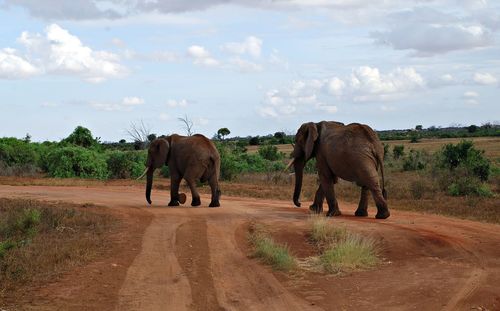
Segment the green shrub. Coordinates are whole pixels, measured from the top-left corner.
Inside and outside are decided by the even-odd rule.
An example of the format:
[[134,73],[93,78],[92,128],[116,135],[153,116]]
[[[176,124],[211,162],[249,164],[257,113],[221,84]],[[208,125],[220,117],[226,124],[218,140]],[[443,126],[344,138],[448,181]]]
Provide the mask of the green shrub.
[[283,154],[279,152],[277,147],[274,145],[264,145],[259,148],[258,153],[261,157],[267,160],[271,161],[275,161],[283,158]]
[[90,130],[86,128],[81,126],[77,126],[73,132],[66,138],[61,141],[63,143],[67,143],[86,148],[94,147],[95,146],[99,143],[97,139],[93,137],[91,132]]
[[394,159],[398,159],[404,155],[404,145],[395,145],[393,148],[393,157]]
[[51,177],[57,177],[66,178],[75,177],[88,178],[105,179],[108,177],[107,162],[106,155],[92,150],[81,147],[61,147],[59,148],[55,148],[48,153],[46,158],[47,164],[47,171]]
[[119,151],[115,151],[108,154],[107,164],[107,168],[109,172],[109,177],[117,179],[126,179],[134,177],[138,177],[144,171],[146,159],[146,155],[145,152],[139,151],[129,151],[125,152]]
[[475,149],[472,141],[463,140],[456,145],[452,144],[446,144],[441,150],[438,156],[441,167],[448,168],[449,170],[453,170],[460,166],[467,168],[467,170],[482,181],[487,181],[490,173],[490,162],[484,155],[484,150]]
[[424,170],[427,165],[429,156],[428,155],[425,151],[415,150],[411,149],[409,153],[403,160],[403,171],[407,171]]
[[22,165],[26,165],[30,164],[35,165],[38,160],[38,156],[33,147],[33,144],[14,138],[0,138],[0,161],[4,162],[7,166]]

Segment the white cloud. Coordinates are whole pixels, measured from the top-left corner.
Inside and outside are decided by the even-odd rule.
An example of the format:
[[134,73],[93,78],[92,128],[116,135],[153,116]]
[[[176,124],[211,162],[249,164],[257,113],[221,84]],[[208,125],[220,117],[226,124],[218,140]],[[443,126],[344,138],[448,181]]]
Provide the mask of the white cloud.
[[123,97],[122,104],[124,106],[131,106],[142,105],[145,103],[144,99],[137,97],[125,97],[124,99]]
[[249,36],[242,42],[233,42],[224,44],[221,48],[225,51],[235,54],[248,54],[253,57],[258,58],[261,54],[262,46],[263,42],[260,38],[253,36]]
[[229,60],[229,64],[233,66],[237,71],[244,72],[259,72],[263,70],[263,69],[262,65],[236,57],[237,58],[232,58]]
[[158,118],[163,121],[167,121],[172,119],[171,118],[168,114],[164,113],[160,113]]
[[496,77],[489,73],[475,73],[473,77],[474,82],[478,83],[476,84],[489,85],[494,85],[498,83],[498,81]]
[[88,102],[88,105],[97,110],[108,111],[132,111],[134,106],[142,105],[145,103],[144,99],[137,97],[124,97],[121,102],[110,102],[96,101],[92,101]]
[[125,76],[129,71],[119,63],[120,60],[118,55],[105,51],[95,51],[88,47],[82,44],[79,38],[71,34],[66,30],[56,24],[52,24],[45,28],[45,35],[23,32],[17,41],[25,46],[31,59],[36,59],[41,70],[50,74],[75,75],[80,77],[89,82],[97,83],[112,78],[119,78]]
[[189,102],[185,99],[177,100],[176,100],[171,99],[167,100],[167,106],[174,108],[177,107],[187,107],[188,103]]
[[471,91],[467,91],[463,94],[462,98],[464,99],[464,102],[466,105],[473,106],[479,105],[479,100],[478,102],[479,95],[477,92]]
[[40,72],[39,69],[32,64],[21,56],[17,55],[17,51],[9,48],[5,48],[0,51],[0,79],[21,79],[28,78],[37,74]]
[[336,96],[341,96],[346,86],[345,82],[340,79],[336,77],[334,77],[328,81],[328,91],[332,94]]
[[188,56],[192,58],[194,64],[209,67],[215,67],[220,65],[219,61],[212,57],[208,51],[202,46],[197,45],[193,45],[188,48],[187,52]]
[[493,42],[491,33],[484,25],[469,18],[465,18],[445,13],[432,9],[423,7],[419,7],[411,10],[406,10],[389,15],[390,24],[387,30],[372,33],[372,37],[375,38],[377,43],[388,45],[398,50],[411,50],[415,51],[417,56],[427,56],[459,50],[467,50],[487,46]]

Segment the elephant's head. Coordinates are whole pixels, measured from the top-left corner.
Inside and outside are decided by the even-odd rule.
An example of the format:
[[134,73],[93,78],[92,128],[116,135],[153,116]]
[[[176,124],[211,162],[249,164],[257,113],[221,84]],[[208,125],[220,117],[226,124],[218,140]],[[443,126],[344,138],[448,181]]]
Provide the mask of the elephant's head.
[[160,168],[164,165],[166,165],[169,154],[170,149],[170,145],[168,141],[160,138],[161,139],[155,139],[150,145],[148,151],[148,155],[146,165],[147,166],[145,171],[141,177],[147,174],[146,195],[146,199],[150,205],[151,203],[151,197],[150,199],[153,180],[153,174],[156,168]]
[[293,159],[289,164],[289,166],[294,165],[295,177],[295,187],[293,197],[293,201],[296,206],[300,208],[300,196],[301,192],[304,168],[307,161],[314,156],[315,148],[315,144],[319,137],[318,129],[316,124],[312,122],[302,124],[300,128],[299,128],[295,137],[295,143],[292,155]]

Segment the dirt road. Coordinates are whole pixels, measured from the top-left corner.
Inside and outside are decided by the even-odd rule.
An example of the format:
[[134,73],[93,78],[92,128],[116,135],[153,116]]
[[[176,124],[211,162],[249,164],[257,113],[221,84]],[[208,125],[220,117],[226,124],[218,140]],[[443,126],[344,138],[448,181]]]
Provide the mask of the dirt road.
[[357,232],[368,234],[379,240],[382,246],[383,264],[375,270],[358,272],[340,276],[327,276],[317,273],[307,272],[290,275],[276,273],[249,256],[245,238],[245,227],[251,219],[269,224],[300,258],[308,255],[306,232],[307,209],[293,208],[291,202],[222,197],[222,208],[207,208],[208,198],[202,197],[202,208],[181,207],[167,208],[168,192],[155,190],[153,194],[153,205],[148,208],[141,187],[70,187],[0,186],[0,197],[19,197],[80,203],[93,203],[104,207],[106,211],[117,216],[125,223],[127,230],[113,237],[117,246],[109,257],[70,272],[58,281],[33,291],[32,296],[23,308],[41,310],[281,310],[470,310],[500,310],[500,226],[429,215],[392,210],[390,218],[382,221],[373,219],[374,209],[370,208],[370,218],[356,218],[351,216],[356,206],[340,202],[340,209],[347,215],[330,220],[338,225]]

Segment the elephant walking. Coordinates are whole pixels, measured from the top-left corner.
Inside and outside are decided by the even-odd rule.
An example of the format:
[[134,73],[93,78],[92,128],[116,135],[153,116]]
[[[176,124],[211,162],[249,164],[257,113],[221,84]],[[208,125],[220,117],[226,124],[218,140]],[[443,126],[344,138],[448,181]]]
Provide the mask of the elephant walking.
[[218,182],[220,174],[220,156],[214,144],[209,139],[202,135],[198,134],[191,136],[182,136],[174,134],[156,139],[149,146],[146,169],[140,178],[147,174],[146,195],[146,199],[151,205],[151,192],[153,180],[153,174],[156,168],[160,168],[164,165],[168,165],[171,178],[171,199],[168,206],[177,206],[184,203],[186,199],[185,193],[179,194],[179,186],[182,179],[186,180],[192,194],[192,206],[199,206],[201,203],[200,196],[195,184],[199,181],[203,182],[208,181],[211,191],[211,200],[209,207],[220,207],[219,199],[221,194]]
[[[302,184],[304,167],[307,161],[316,156],[318,174],[320,181],[311,210],[321,213],[324,196],[326,198],[329,209],[326,216],[336,216],[341,215],[335,195],[334,185],[338,178],[353,182],[361,187],[361,196],[355,216],[367,216],[368,193],[371,192],[377,207],[376,219],[387,219],[390,215],[386,200],[387,196],[384,186],[383,155],[383,147],[377,135],[369,126],[356,123],[345,125],[339,122],[327,121],[316,123],[311,122],[302,124],[295,137],[295,144],[293,152],[293,158],[288,167],[293,164],[296,177],[293,199],[295,206],[300,207],[300,196]],[[382,185],[379,184],[378,168],[382,176]]]

